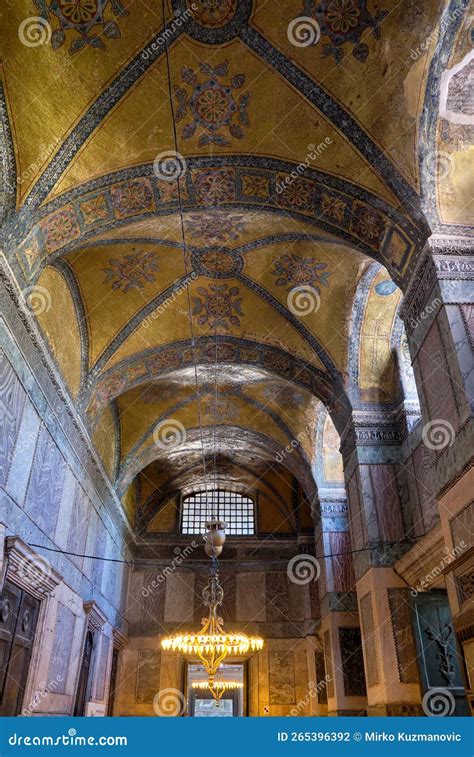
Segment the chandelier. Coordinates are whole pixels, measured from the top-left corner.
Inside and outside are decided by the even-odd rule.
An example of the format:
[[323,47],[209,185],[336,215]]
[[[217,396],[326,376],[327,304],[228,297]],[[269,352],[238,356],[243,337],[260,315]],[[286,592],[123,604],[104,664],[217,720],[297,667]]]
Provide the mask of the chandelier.
[[197,657],[202,664],[208,676],[207,686],[216,700],[221,697],[224,691],[215,679],[216,674],[224,660],[229,656],[241,656],[261,650],[264,644],[263,639],[256,637],[250,637],[241,633],[225,633],[223,620],[219,613],[219,607],[223,604],[224,592],[219,580],[219,574],[216,554],[220,554],[225,537],[223,529],[226,525],[216,519],[205,524],[208,529],[204,537],[206,552],[211,558],[211,565],[209,582],[202,591],[203,605],[208,608],[208,615],[201,620],[202,629],[198,632],[189,632],[179,633],[161,640],[161,646],[166,651],[172,651],[193,658]]
[[214,698],[218,703],[220,701],[224,693],[228,691],[238,690],[243,688],[243,681],[227,680],[225,681],[214,681],[212,688],[208,681],[197,681],[193,682],[192,687],[193,689],[204,690],[210,690]]

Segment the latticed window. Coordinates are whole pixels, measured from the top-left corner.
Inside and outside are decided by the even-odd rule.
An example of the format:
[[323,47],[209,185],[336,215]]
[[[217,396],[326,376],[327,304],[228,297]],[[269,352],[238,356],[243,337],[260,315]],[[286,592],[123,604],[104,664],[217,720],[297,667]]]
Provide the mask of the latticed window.
[[202,534],[205,529],[205,522],[211,517],[217,517],[227,523],[226,534],[230,536],[235,535],[255,535],[255,509],[253,500],[249,497],[230,491],[219,490],[207,492],[198,492],[190,495],[183,499],[181,514],[181,530],[183,534]]

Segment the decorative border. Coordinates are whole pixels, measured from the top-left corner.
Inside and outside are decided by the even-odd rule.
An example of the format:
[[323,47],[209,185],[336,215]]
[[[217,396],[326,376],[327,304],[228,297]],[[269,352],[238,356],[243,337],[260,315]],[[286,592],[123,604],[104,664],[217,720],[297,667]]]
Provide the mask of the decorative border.
[[[291,217],[334,234],[353,247],[383,263],[399,283],[415,251],[423,245],[427,236],[396,210],[376,196],[354,185],[313,169],[306,169],[295,187],[301,192],[277,194],[276,185],[294,169],[294,165],[283,161],[255,156],[206,157],[187,158],[187,172],[180,181],[182,205],[184,212],[223,207],[249,212],[269,212]],[[120,228],[143,219],[176,213],[178,209],[177,183],[163,182],[154,176],[151,163],[107,175],[68,192],[45,206],[41,212],[26,218],[22,210],[11,231],[10,248],[17,256],[26,277],[32,281],[38,276],[43,266],[59,255],[63,255],[102,232]],[[87,201],[100,199],[102,217],[96,223],[88,223],[82,208]],[[367,214],[380,229],[380,235],[370,236],[361,232],[365,226],[359,222],[360,214]],[[140,199],[124,208],[121,199],[124,192],[140,195]],[[256,189],[252,183],[255,178],[264,179],[265,187]],[[345,211],[336,220],[334,216],[335,203]],[[215,188],[211,197],[206,188],[209,181],[214,182]]]

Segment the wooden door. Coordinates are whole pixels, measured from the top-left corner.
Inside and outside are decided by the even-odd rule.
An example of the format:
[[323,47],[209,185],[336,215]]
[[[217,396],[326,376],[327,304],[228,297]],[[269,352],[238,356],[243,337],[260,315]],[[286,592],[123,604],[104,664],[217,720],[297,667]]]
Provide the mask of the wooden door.
[[6,580],[0,598],[0,716],[11,716],[18,715],[21,711],[38,616],[40,601]]

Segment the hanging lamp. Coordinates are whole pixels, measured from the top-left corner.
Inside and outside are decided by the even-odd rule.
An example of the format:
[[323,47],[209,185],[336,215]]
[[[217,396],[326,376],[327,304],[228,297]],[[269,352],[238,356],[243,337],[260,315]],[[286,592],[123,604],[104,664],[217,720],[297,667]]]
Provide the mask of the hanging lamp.
[[206,532],[204,536],[206,554],[211,555],[211,561],[209,582],[202,591],[203,605],[208,608],[208,615],[201,620],[202,627],[200,631],[179,633],[161,640],[161,646],[166,651],[172,651],[190,658],[198,658],[208,676],[208,687],[217,702],[224,692],[219,684],[225,682],[216,682],[215,677],[223,661],[229,656],[241,656],[261,650],[264,644],[263,638],[251,637],[241,633],[225,633],[223,620],[218,613],[223,601],[224,592],[219,580],[219,571],[216,553],[221,554],[225,538],[225,523],[216,518],[206,522]]

